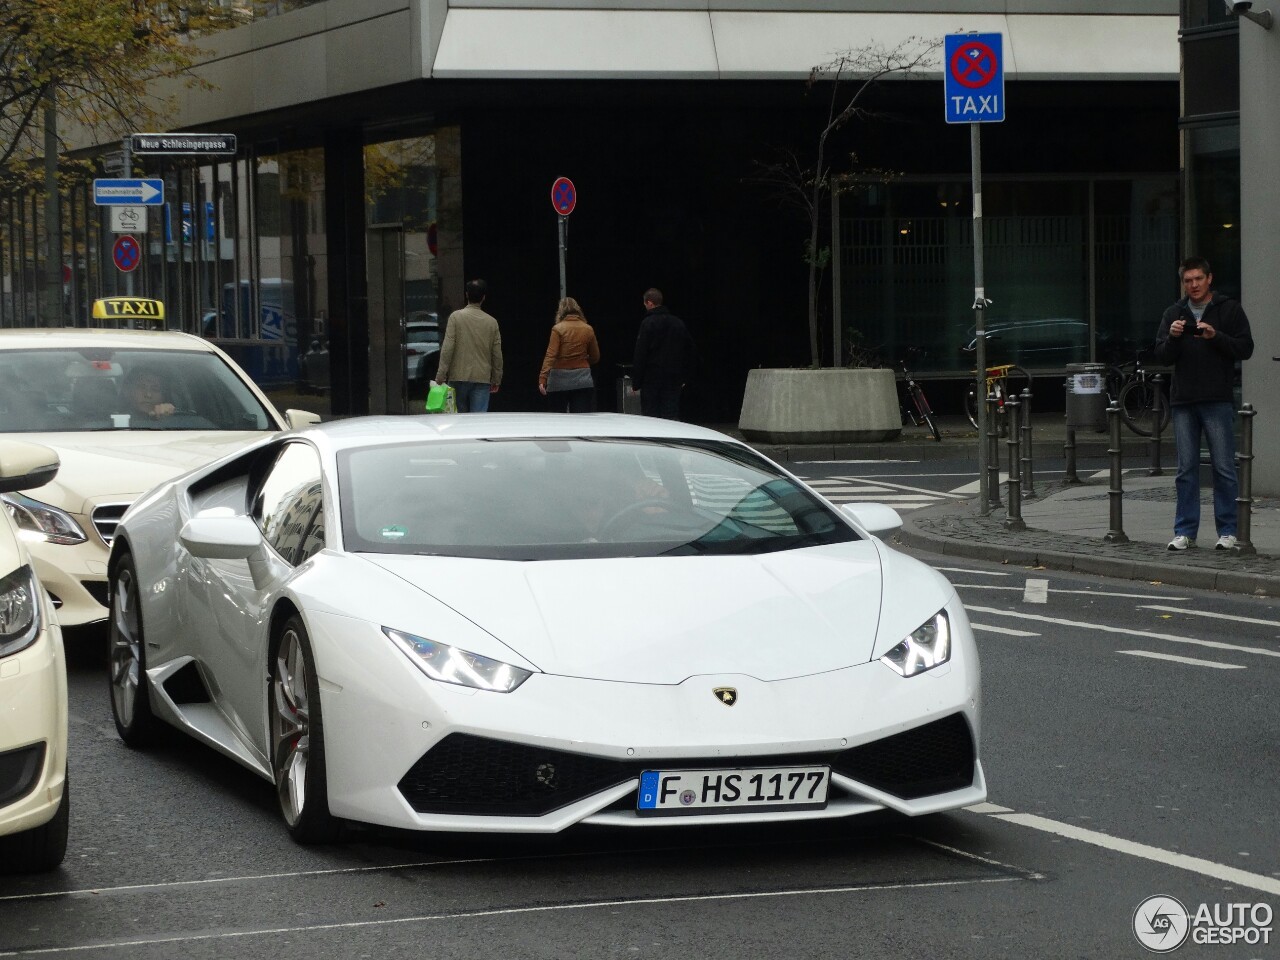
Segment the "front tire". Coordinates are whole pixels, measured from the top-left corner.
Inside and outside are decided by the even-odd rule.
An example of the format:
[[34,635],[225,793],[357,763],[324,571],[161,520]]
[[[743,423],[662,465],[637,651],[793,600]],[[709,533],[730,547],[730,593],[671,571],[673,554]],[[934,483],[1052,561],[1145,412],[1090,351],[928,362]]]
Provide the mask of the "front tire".
[[109,629],[109,660],[108,664],[112,712],[117,730],[122,740],[132,748],[145,747],[154,740],[157,724],[149,700],[149,689],[146,679],[146,654],[137,577],[132,555],[126,554],[121,557],[111,578],[111,595]]
[[330,843],[337,838],[339,823],[329,814],[320,696],[311,645],[301,618],[295,614],[285,622],[274,645],[270,683],[271,760],[279,808],[291,835],[300,844]]
[[40,826],[0,839],[0,873],[34,873],[51,871],[61,865],[65,857],[69,828],[69,781],[65,777],[61,801],[53,818]]

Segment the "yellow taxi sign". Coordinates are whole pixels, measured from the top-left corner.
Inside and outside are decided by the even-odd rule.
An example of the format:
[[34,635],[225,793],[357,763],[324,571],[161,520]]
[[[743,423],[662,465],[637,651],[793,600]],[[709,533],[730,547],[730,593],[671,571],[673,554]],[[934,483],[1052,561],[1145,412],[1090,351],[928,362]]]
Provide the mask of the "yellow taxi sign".
[[92,318],[100,320],[142,319],[151,320],[163,320],[165,316],[165,309],[162,301],[146,298],[122,296],[95,299],[92,305]]

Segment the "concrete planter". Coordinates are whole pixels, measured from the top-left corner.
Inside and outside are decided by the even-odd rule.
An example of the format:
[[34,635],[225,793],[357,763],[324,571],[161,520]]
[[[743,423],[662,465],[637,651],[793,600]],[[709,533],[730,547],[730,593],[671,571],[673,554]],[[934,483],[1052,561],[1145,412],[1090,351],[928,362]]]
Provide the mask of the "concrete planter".
[[738,427],[747,439],[775,443],[855,443],[894,440],[900,436],[902,426],[894,372],[889,369],[855,368],[832,368],[828,369],[753,369],[749,373]]

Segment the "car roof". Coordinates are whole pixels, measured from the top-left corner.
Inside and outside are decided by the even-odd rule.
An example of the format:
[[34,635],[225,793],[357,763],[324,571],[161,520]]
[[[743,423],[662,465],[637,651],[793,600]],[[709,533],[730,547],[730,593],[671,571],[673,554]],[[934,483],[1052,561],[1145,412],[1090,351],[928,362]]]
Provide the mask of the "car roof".
[[0,329],[0,350],[96,347],[116,349],[194,350],[216,352],[213,346],[199,337],[178,331],[168,331],[66,327],[62,328],[32,328]]
[[302,431],[336,450],[390,443],[484,439],[597,437],[738,442],[718,431],[680,422],[649,417],[613,414],[486,413],[482,414],[441,414],[409,416],[369,416],[330,421],[308,427]]

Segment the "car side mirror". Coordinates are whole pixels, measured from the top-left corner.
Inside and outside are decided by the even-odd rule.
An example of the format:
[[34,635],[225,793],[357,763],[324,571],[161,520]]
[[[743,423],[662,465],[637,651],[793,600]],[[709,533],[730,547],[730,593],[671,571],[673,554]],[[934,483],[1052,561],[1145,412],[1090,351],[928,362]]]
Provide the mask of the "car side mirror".
[[311,425],[322,422],[320,415],[312,412],[298,409],[288,409],[285,413],[285,419],[290,429],[296,430]]
[[195,557],[213,560],[246,560],[255,586],[259,590],[265,589],[278,576],[281,566],[279,560],[273,561],[265,546],[263,536],[254,520],[245,515],[225,515],[221,516],[198,516],[190,519],[183,526],[179,535],[180,542]]
[[880,535],[900,529],[903,524],[902,518],[894,508],[878,503],[849,503],[841,506],[840,510],[868,532],[874,535]]
[[60,460],[55,451],[43,445],[17,440],[0,440],[0,493],[9,493],[41,487],[54,479],[60,467]]

